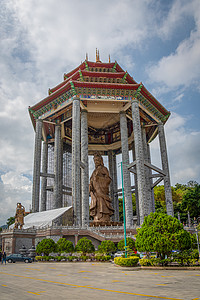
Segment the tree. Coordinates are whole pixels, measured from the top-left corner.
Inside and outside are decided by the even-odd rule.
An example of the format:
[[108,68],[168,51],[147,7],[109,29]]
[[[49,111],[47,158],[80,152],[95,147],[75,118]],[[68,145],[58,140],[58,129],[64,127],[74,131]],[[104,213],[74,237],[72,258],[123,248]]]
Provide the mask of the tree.
[[198,218],[199,215],[200,217],[200,185],[198,184],[197,183],[194,187],[194,188],[189,189],[183,196],[183,200],[181,206],[181,211],[185,213],[186,214],[188,210],[190,214],[191,219],[192,218]]
[[[157,252],[159,256],[163,259],[170,254],[172,250],[179,249],[183,250],[184,249],[188,249],[191,245],[191,241],[190,237],[183,228],[183,225],[175,218],[171,216],[161,213],[151,213],[149,216],[145,217],[144,222],[141,227],[138,231],[136,238],[136,247],[139,251],[150,252]],[[184,243],[182,243],[182,239],[184,239]]]
[[45,253],[43,254],[49,256],[49,253],[57,251],[56,250],[56,244],[53,240],[49,238],[50,239],[44,239],[40,242],[38,244],[36,248],[36,252],[39,254]]
[[14,223],[15,223],[15,217],[10,217],[8,218],[6,223],[8,227]]
[[[135,248],[135,242],[132,238],[128,237],[127,236],[126,241],[127,247],[132,250],[136,249]],[[119,243],[118,241],[117,247],[119,250],[124,251],[125,249],[124,239],[122,239]]]
[[197,238],[196,234],[192,234],[191,237],[191,248],[193,249],[197,249],[198,248],[197,243]]
[[60,238],[57,242],[57,248],[58,252],[68,252],[66,253],[72,252],[74,251],[74,247],[72,242],[67,240],[64,238]]
[[85,237],[84,237],[80,239],[77,244],[75,248],[75,251],[79,251],[83,253],[84,256],[87,253],[91,253],[95,251],[94,245],[92,244],[91,240],[90,240]]
[[101,244],[100,246],[99,244],[98,250],[103,253],[108,253],[116,251],[116,248],[114,242],[109,240],[104,240],[106,241],[102,241]]

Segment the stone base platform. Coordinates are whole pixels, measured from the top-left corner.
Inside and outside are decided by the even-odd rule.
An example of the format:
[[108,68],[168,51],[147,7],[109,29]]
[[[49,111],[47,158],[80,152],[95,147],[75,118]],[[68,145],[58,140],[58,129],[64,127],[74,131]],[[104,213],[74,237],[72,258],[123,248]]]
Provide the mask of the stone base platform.
[[121,222],[116,222],[112,221],[108,222],[104,222],[100,221],[98,222],[92,221],[94,222],[91,222],[89,226],[91,227],[108,226],[106,227],[113,226],[121,226],[124,224]]

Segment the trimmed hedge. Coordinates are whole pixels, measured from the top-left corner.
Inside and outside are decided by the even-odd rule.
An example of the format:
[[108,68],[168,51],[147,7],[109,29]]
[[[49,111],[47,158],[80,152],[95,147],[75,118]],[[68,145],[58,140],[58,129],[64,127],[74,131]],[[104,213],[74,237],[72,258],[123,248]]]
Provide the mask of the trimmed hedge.
[[98,261],[108,261],[112,258],[111,257],[110,255],[107,255],[95,254],[95,259]]
[[139,261],[139,257],[135,256],[131,256],[127,258],[119,257],[114,258],[114,263],[121,266],[132,267],[133,267],[137,265]]
[[156,258],[144,259],[140,259],[139,262],[141,266],[164,266],[173,265],[173,263],[176,263],[176,265],[181,266],[194,266],[199,265],[200,261],[194,258],[189,257],[184,260],[185,259],[170,258],[164,259]]
[[37,261],[45,261],[54,260],[59,262],[60,261],[70,261],[68,262],[77,261],[85,261],[90,260],[103,261],[107,261],[111,260],[111,256],[110,255],[96,254],[95,256],[85,255],[79,255],[73,256],[75,255],[63,256],[36,256],[35,259]]

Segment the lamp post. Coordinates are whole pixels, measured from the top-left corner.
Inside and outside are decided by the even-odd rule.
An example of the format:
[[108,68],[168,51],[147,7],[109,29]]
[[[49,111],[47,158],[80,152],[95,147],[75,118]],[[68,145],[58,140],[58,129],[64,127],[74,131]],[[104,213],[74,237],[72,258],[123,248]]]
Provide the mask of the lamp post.
[[123,165],[121,161],[121,172],[122,184],[122,188],[123,204],[123,213],[124,229],[124,237],[125,253],[125,258],[127,258],[127,250],[126,235],[126,221],[125,208],[125,204],[124,191],[123,176]]
[[200,252],[199,239],[198,233],[197,222],[196,218],[194,216],[194,226],[197,240],[198,251],[199,253],[199,259],[200,257]]

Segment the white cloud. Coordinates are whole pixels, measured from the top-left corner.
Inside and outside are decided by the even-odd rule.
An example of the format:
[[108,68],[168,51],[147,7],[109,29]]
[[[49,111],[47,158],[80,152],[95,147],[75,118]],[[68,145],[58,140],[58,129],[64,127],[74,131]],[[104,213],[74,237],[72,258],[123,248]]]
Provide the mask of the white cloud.
[[[147,70],[149,76],[153,82],[157,82],[163,85],[173,89],[178,87],[183,86],[187,87],[194,84],[198,85],[200,81],[200,70],[199,66],[200,56],[200,13],[199,15],[200,7],[200,2],[195,0],[188,3],[188,1],[175,1],[169,13],[168,18],[165,19],[166,24],[160,30],[164,32],[168,29],[169,31],[174,30],[175,23],[182,19],[182,24],[184,27],[184,17],[186,14],[191,15],[194,19],[195,25],[195,29],[190,32],[190,36],[184,40],[180,42],[177,48],[174,52],[167,56],[162,57],[158,63],[150,66]],[[169,34],[168,30],[166,34]]]
[[[190,180],[194,180],[198,182],[200,175],[200,132],[198,131],[194,132],[187,129],[187,124],[188,120],[179,115],[173,112],[165,127],[166,139],[168,151],[169,166],[171,175],[171,184],[174,185],[178,182],[179,183],[186,183]],[[161,166],[158,137],[151,143],[152,161],[153,163],[159,166]]]
[[20,202],[25,206],[25,210],[28,211],[30,210],[31,196],[31,192],[32,182],[26,177],[22,175],[20,175],[16,172],[10,171],[1,176],[0,187],[0,225],[1,225],[5,224],[6,220],[10,217],[15,215],[16,203]]
[[10,9],[14,9],[15,15],[18,21],[18,25],[25,34],[25,40],[28,45],[31,56],[36,63],[38,70],[49,77],[55,76],[56,74],[60,76],[60,71],[65,67],[77,66],[77,58],[84,58],[85,53],[89,52],[89,59],[93,60],[95,55],[94,51],[97,46],[100,50],[100,53],[103,60],[108,60],[108,54],[105,49],[110,52],[111,56],[127,46],[134,48],[140,44],[146,37],[153,34],[151,30],[155,18],[153,9],[151,9],[151,1],[132,1],[128,0],[122,1],[95,1],[89,0],[83,1],[77,0],[73,1],[60,1],[48,0],[44,6],[42,1],[37,1],[37,6],[35,1],[28,1],[25,6],[23,0],[10,0],[8,6]]
[[29,192],[31,192],[31,189],[32,183],[28,178],[13,171],[11,171],[1,176],[2,181],[5,186],[5,189],[8,190],[12,189],[28,191]]
[[[180,25],[186,15],[194,16],[196,27],[186,39],[180,43],[175,52],[163,58],[150,71],[153,80],[160,83],[153,92],[161,94],[168,93],[170,89],[182,85],[188,85],[198,81],[199,75],[198,65],[199,61],[199,33],[200,21],[198,5],[199,1],[173,1],[173,6],[167,17],[162,19],[163,13],[159,9],[162,3],[155,0],[96,0],[73,0],[49,0],[45,1],[39,0],[1,0],[1,25],[0,32],[1,36],[0,45],[1,49],[0,64],[1,73],[0,82],[0,130],[1,134],[0,145],[0,174],[3,174],[0,183],[0,204],[1,209],[0,216],[4,216],[4,208],[6,217],[14,214],[16,202],[26,203],[28,210],[30,202],[30,184],[21,174],[32,174],[34,133],[27,109],[29,105],[31,106],[47,96],[47,90],[62,81],[64,72],[68,72],[78,65],[88,52],[90,61],[95,61],[95,47],[99,48],[102,61],[108,61],[108,54],[111,54],[111,61],[117,60],[128,71],[139,64],[144,70],[144,63],[135,61],[134,50],[141,51],[148,45],[148,40],[158,35],[168,40],[173,33],[178,23]],[[195,137],[185,130],[185,123],[174,126],[170,131],[191,138],[191,142],[194,146]],[[181,101],[184,89],[177,94],[176,100]],[[194,166],[193,171],[197,174],[195,159],[191,162]],[[179,149],[183,138],[179,136],[180,142],[177,146]],[[186,148],[186,153],[190,154],[192,149]],[[169,154],[180,155],[170,150]]]

